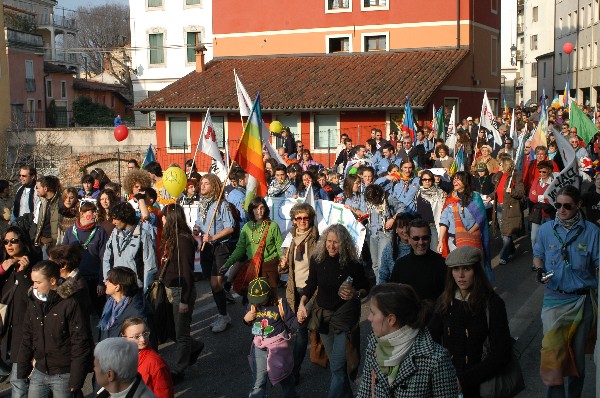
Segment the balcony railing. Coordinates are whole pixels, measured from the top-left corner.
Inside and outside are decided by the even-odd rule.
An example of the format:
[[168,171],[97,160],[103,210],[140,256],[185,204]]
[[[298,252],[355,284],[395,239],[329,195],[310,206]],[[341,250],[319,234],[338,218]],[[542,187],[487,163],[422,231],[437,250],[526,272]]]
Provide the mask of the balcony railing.
[[517,34],[520,35],[524,33],[524,23],[518,23],[517,26]]
[[35,78],[26,78],[25,81],[25,86],[26,92],[35,92],[36,90],[36,83]]
[[518,61],[522,61],[523,59],[523,52],[522,50],[518,50],[517,52],[516,50],[516,60]]
[[517,80],[516,78],[516,84],[515,82],[516,87],[523,87],[523,78],[518,78]]
[[70,30],[77,30],[75,19],[63,16],[59,16],[55,15],[53,19],[51,14],[37,14],[37,22],[38,26],[46,26],[50,25],[55,27],[62,28]]
[[41,36],[29,33],[9,29],[5,29],[5,39],[8,45],[24,45],[34,47],[43,47],[43,40]]

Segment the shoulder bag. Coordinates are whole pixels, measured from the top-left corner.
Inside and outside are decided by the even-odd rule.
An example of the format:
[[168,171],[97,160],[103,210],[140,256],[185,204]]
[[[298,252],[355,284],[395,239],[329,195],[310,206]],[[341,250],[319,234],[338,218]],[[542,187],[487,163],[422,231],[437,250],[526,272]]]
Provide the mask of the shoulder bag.
[[162,269],[157,280],[153,282],[146,292],[146,299],[153,311],[155,319],[158,340],[161,344],[165,342],[169,339],[176,340],[175,325],[173,310],[173,295],[172,290],[165,285],[163,280],[169,260],[166,256],[162,258]]
[[267,235],[270,228],[270,223],[264,233],[257,249],[253,257],[248,261],[242,265],[241,269],[237,274],[233,283],[233,288],[239,295],[246,296],[248,286],[251,281],[259,276],[261,266],[263,262],[263,255],[266,244]]
[[[509,398],[514,397],[520,392],[525,389],[525,384],[521,368],[512,343],[511,358],[504,368],[493,377],[480,384],[480,394],[481,398]],[[491,351],[488,332],[488,336],[484,342],[482,360],[488,356]],[[488,329],[490,329],[489,316],[489,302],[486,306],[486,314]]]

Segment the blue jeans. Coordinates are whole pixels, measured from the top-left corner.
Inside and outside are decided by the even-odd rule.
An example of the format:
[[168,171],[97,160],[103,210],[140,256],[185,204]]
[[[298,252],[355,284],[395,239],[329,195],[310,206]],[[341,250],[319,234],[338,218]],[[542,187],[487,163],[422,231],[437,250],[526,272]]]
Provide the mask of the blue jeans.
[[572,342],[572,348],[574,355],[576,367],[581,376],[577,377],[573,376],[565,377],[565,385],[553,386],[547,388],[545,398],[562,398],[566,397],[573,398],[577,398],[581,397],[585,378],[585,349],[587,338],[593,325],[594,314],[593,313],[592,302],[588,294],[584,306],[584,312],[582,322],[575,332]]
[[[248,398],[263,398],[265,395],[267,381],[269,380],[267,370],[267,359],[268,351],[254,347],[254,370],[253,375],[254,385],[249,394]],[[297,396],[295,389],[294,378],[293,373],[279,383],[283,389],[283,398],[296,398]]]
[[370,253],[372,261],[372,268],[374,272],[376,279],[376,283],[379,284],[379,272],[383,251],[386,246],[391,240],[390,236],[380,231],[375,234],[370,236],[369,241],[369,245]]
[[353,395],[347,371],[346,354],[346,343],[347,333],[334,334],[331,330],[329,334],[320,333],[320,337],[322,341],[328,356],[332,377],[327,398],[352,398]]
[[12,369],[10,377],[10,383],[12,387],[11,392],[11,397],[16,398],[27,398],[28,394],[29,384],[29,379],[17,379],[17,363],[12,363]]
[[53,398],[70,398],[72,394],[70,393],[69,383],[70,373],[54,375],[48,375],[35,369],[34,369],[31,377],[28,395],[29,398],[47,398],[51,391]]

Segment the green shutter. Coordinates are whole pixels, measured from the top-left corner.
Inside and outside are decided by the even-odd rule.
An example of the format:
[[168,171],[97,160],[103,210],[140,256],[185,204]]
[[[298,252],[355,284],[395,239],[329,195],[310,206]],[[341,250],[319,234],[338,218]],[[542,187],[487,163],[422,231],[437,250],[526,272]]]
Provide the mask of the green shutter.
[[149,34],[150,59],[150,64],[160,64],[164,63],[163,33],[157,34]]

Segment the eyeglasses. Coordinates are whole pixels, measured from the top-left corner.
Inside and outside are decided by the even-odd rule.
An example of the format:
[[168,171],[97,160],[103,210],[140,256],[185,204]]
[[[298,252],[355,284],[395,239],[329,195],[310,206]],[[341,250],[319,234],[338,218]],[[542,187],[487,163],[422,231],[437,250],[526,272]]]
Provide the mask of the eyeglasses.
[[560,209],[564,207],[565,210],[569,211],[574,209],[574,204],[568,203],[564,203],[556,202],[554,205],[557,210]]
[[18,244],[20,241],[21,240],[17,238],[14,238],[10,239],[4,239],[3,242],[4,245],[8,245],[9,243],[15,245],[13,244]]
[[310,217],[295,217],[294,220],[298,222],[303,221],[303,222],[307,222],[310,221]]
[[29,177],[29,175],[19,175],[19,176],[24,178]]
[[433,180],[430,178],[422,178],[421,181],[426,182],[430,182]]
[[139,340],[148,338],[148,337],[150,334],[149,330],[140,334],[133,336],[121,336],[131,340]]
[[417,236],[411,237],[412,240],[416,242],[423,241],[429,241],[431,237],[428,235],[424,235],[426,236]]

